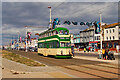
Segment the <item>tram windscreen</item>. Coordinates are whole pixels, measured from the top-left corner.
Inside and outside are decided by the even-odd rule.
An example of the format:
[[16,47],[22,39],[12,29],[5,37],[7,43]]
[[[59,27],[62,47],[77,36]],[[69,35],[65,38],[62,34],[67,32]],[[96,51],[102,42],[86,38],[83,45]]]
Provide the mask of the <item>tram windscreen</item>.
[[71,46],[70,42],[61,42],[61,47],[71,47]]

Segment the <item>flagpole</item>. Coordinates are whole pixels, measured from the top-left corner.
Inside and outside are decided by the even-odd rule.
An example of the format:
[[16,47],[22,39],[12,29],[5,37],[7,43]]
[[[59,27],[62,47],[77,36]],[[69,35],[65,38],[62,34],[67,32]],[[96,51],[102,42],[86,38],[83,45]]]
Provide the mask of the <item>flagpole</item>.
[[18,33],[18,43],[17,41],[18,47],[18,52],[19,50],[19,30]]

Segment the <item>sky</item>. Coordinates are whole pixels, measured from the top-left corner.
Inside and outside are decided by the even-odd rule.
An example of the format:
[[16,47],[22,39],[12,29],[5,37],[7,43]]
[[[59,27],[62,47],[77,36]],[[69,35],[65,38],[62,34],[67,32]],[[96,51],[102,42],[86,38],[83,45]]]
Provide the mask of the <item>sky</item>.
[[[81,2],[14,2],[10,2],[6,0],[3,2],[2,3],[2,41],[3,45],[6,45],[10,43],[12,39],[16,39],[18,38],[18,34],[23,38],[25,38],[26,30],[27,29],[23,26],[34,26],[32,27],[27,28],[28,31],[32,32],[32,37],[39,37],[34,35],[36,34],[34,33],[40,33],[47,29],[49,21],[49,11],[48,6],[51,6],[52,12],[52,20],[56,18],[58,18],[60,19],[60,23],[62,27],[65,27],[69,29],[71,34],[72,33],[75,34],[80,32],[80,31],[85,29],[89,27],[85,26],[77,25],[78,26],[73,25],[67,26],[69,25],[63,25],[63,23],[65,20],[81,22],[90,22],[99,21],[99,14],[101,11],[102,15],[102,22],[105,23],[110,24],[118,22],[118,2]],[[37,26],[42,27],[46,27],[44,28],[36,28]]]

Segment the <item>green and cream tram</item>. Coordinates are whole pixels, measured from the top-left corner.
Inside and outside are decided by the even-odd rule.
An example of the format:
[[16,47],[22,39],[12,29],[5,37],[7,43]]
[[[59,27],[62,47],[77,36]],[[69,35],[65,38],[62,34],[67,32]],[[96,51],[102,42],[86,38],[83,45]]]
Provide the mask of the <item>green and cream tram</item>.
[[71,46],[70,37],[69,30],[67,28],[59,27],[51,30],[48,30],[44,32],[39,35],[38,44],[38,54],[43,54],[45,56],[52,55],[56,57],[57,58],[71,58],[72,57],[71,50]]

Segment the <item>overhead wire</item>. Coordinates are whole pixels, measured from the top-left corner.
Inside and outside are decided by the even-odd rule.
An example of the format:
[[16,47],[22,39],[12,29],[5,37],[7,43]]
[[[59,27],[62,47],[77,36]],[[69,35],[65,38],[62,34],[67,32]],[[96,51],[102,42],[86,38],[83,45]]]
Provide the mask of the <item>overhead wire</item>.
[[[72,13],[67,15],[69,18],[69,16],[77,13],[81,11],[83,11],[91,6],[92,6],[98,2],[94,2],[96,3],[93,3],[86,7],[81,9],[82,10],[76,10],[76,11]],[[66,15],[65,17],[67,18]],[[64,19],[65,19],[65,18],[64,17]]]
[[[95,10],[88,11],[87,13],[90,13],[96,11],[100,12],[100,10],[105,9],[107,7],[111,6],[111,4],[104,7],[100,8],[98,10],[95,9]],[[78,16],[81,16],[79,15],[74,18],[78,17]],[[83,14],[83,13],[80,13],[80,14]],[[115,3],[114,3],[115,4]],[[84,12],[85,13],[85,12]]]
[[[111,6],[111,4],[109,5],[108,5],[104,7],[98,9],[97,11],[99,11],[106,8],[107,7]],[[94,10],[92,10],[86,13],[90,13],[96,11],[96,9]],[[76,17],[81,16],[79,15],[73,18],[78,18]],[[82,14],[86,12],[81,12],[83,13],[79,13]],[[113,4],[112,5],[116,4],[115,3]]]

